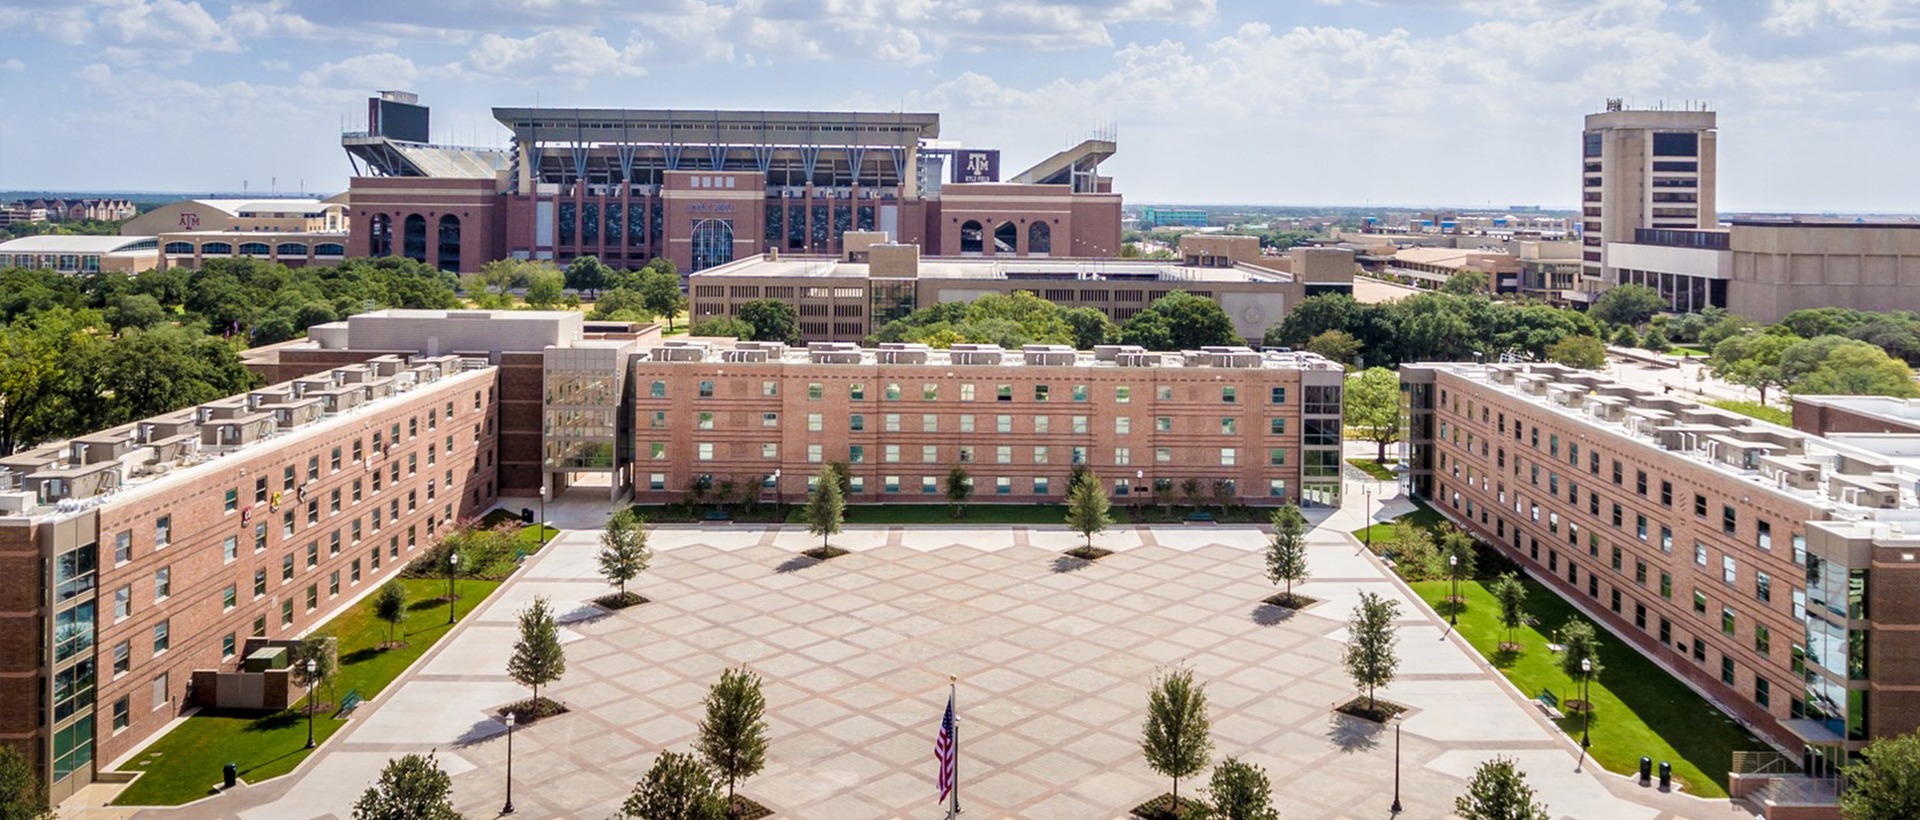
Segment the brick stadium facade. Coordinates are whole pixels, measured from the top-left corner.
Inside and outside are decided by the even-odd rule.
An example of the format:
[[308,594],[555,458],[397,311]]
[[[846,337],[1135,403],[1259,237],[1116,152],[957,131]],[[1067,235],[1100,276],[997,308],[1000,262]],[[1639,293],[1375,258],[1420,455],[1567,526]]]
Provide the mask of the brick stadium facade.
[[1550,365],[1481,366],[1438,364],[1402,368],[1410,418],[1411,478],[1415,489],[1455,522],[1520,562],[1530,575],[1780,747],[1798,755],[1813,775],[1827,774],[1870,739],[1911,732],[1920,722],[1920,598],[1920,506],[1913,494],[1920,470],[1913,433],[1812,435],[1614,383],[1598,374]]
[[1112,139],[1089,139],[1001,182],[997,151],[956,149],[941,139],[938,114],[921,113],[499,108],[494,117],[514,135],[510,150],[434,146],[381,133],[379,123],[343,136],[343,145],[363,171],[350,181],[352,229],[349,256],[404,256],[464,273],[499,258],[549,259],[563,265],[579,256],[594,255],[617,268],[636,268],[662,256],[687,273],[768,251],[839,255],[848,232],[878,232],[938,255],[1111,258],[1120,250],[1121,198],[1097,167],[1117,149]]

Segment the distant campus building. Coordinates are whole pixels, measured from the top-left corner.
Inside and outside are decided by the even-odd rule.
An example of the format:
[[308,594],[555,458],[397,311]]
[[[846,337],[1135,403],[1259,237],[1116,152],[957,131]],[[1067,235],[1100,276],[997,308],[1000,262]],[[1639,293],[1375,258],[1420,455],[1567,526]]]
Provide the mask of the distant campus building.
[[941,139],[939,116],[929,113],[497,108],[494,117],[514,134],[510,150],[435,146],[424,141],[428,111],[408,94],[389,92],[371,101],[369,129],[343,135],[342,144],[364,173],[352,179],[353,256],[405,256],[449,270],[470,271],[495,258],[551,259],[561,264],[591,254],[617,267],[636,268],[655,258],[670,258],[682,272],[699,271],[763,252],[839,255],[848,232],[879,232],[895,242],[917,244],[935,256],[1112,258],[1119,250],[1121,198],[1097,167],[1117,149],[1112,139],[1089,139],[1002,181],[997,150],[964,149]]

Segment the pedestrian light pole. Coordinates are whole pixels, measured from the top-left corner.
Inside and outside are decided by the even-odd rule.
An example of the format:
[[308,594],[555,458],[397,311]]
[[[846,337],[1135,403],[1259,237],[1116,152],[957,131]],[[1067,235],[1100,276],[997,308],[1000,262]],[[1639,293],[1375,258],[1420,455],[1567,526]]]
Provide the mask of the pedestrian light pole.
[[1372,485],[1367,485],[1362,487],[1364,504],[1363,509],[1367,526],[1364,531],[1365,545],[1370,553],[1372,549],[1371,539],[1373,524],[1372,495]]
[[459,555],[456,547],[450,549],[448,561],[448,590],[449,616],[448,625],[455,624],[455,581],[459,559]]
[[1452,593],[1449,603],[1449,622],[1451,626],[1457,626],[1457,611],[1460,604],[1457,573],[1458,555],[1449,554],[1448,558],[1450,581]]
[[1594,706],[1590,699],[1590,681],[1592,665],[1591,659],[1583,657],[1580,665],[1582,673],[1582,697],[1584,716],[1582,724],[1583,729],[1581,743],[1582,750],[1590,748],[1589,726],[1594,710]]
[[1393,800],[1390,810],[1393,815],[1397,815],[1403,811],[1400,795],[1401,741],[1402,716],[1397,713],[1394,718],[1395,734],[1394,794]]
[[506,785],[506,798],[505,803],[500,813],[504,815],[516,813],[512,798],[512,743],[513,731],[516,721],[516,716],[514,712],[509,711],[504,718],[507,738]]
[[307,710],[308,724],[308,736],[305,749],[313,749],[316,745],[314,734],[314,714],[315,710],[314,697],[314,689],[316,682],[317,663],[314,659],[310,658],[303,662],[307,680],[308,698]]

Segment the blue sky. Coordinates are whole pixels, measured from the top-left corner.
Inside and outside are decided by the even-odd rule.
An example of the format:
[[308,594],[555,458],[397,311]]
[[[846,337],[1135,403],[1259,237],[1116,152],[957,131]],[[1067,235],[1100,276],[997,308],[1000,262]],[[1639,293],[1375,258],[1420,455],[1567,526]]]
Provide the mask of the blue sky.
[[1003,150],[1012,171],[1109,123],[1118,127],[1121,153],[1105,167],[1131,201],[1299,204],[1573,205],[1580,120],[1614,96],[1642,106],[1708,101],[1720,114],[1721,210],[1920,211],[1920,167],[1910,147],[1920,128],[1920,0],[686,0],[264,0],[0,0],[0,188],[234,190],[242,187],[339,191],[350,172],[337,132],[364,126],[364,97],[378,88],[414,89],[433,109],[436,140],[497,145],[506,135],[490,118],[491,105],[919,110],[940,112],[945,136]]

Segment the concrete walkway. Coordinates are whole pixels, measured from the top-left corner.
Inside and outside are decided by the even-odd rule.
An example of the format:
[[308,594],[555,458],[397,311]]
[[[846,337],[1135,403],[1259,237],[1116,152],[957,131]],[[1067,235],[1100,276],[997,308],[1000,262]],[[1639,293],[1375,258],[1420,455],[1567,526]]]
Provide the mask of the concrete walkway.
[[1386,818],[1394,783],[1395,733],[1330,711],[1354,694],[1339,665],[1347,615],[1363,590],[1401,601],[1401,678],[1380,694],[1412,707],[1399,737],[1404,818],[1444,817],[1476,764],[1497,754],[1516,758],[1557,818],[1642,820],[1744,816],[1729,803],[1662,794],[1579,763],[1578,750],[1346,533],[1368,518],[1359,505],[1361,481],[1377,489],[1375,516],[1394,515],[1397,490],[1349,470],[1345,507],[1321,513],[1308,538],[1312,579],[1299,590],[1324,602],[1296,613],[1257,604],[1275,589],[1262,578],[1265,533],[1256,527],[1199,525],[1120,528],[1095,539],[1116,554],[1089,566],[1059,556],[1081,539],[1059,527],[859,527],[833,539],[853,554],[817,565],[796,556],[818,540],[792,528],[734,525],[655,528],[653,568],[634,587],[654,602],[610,615],[583,603],[607,590],[592,568],[601,508],[549,503],[548,517],[589,528],[565,533],[293,774],[180,809],[141,812],[139,818],[340,819],[389,757],[430,750],[453,777],[455,802],[467,817],[494,817],[504,798],[506,743],[489,710],[527,694],[504,676],[516,612],[536,595],[549,595],[563,614],[569,673],[549,692],[573,711],[514,733],[514,801],[523,817],[609,817],[661,749],[687,750],[695,738],[706,688],[726,666],[745,665],[766,678],[771,740],[766,769],[740,788],[784,817],[853,820],[941,816],[934,803],[932,745],[950,674],[960,675],[962,801],[968,817],[1108,820],[1169,787],[1142,762],[1137,740],[1155,670],[1184,663],[1207,685],[1217,759],[1231,755],[1266,767],[1287,818]]

